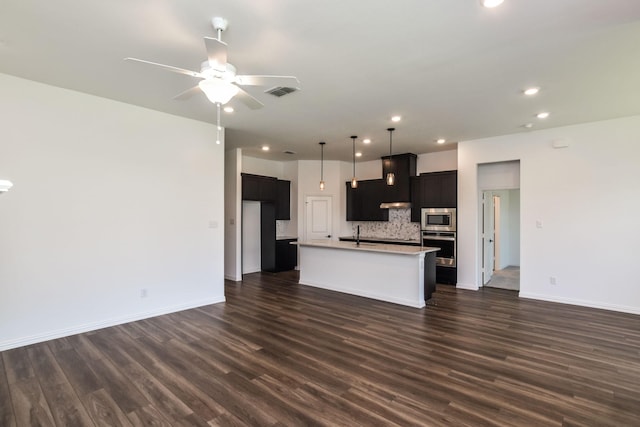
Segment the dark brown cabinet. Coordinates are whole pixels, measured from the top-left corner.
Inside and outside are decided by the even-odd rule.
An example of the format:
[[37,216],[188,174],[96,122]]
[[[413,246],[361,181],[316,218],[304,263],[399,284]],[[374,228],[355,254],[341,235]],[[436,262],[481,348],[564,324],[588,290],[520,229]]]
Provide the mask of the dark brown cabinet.
[[412,206],[411,219],[415,222],[420,222],[420,209],[424,207],[427,208],[448,208],[457,207],[457,171],[446,171],[442,172],[424,173],[417,177],[413,178],[411,183],[412,187],[411,191],[412,195]]
[[422,184],[421,178],[417,176],[418,177],[411,177],[411,199],[412,203],[411,212],[411,222],[421,222],[421,208],[423,207],[422,202]]
[[346,213],[346,221],[388,221],[388,209],[381,209],[380,204],[385,201],[387,186],[385,180],[379,180],[366,180],[358,182],[358,188],[352,189],[349,181],[346,184],[346,196],[347,200]]
[[276,184],[277,186],[276,209],[276,220],[290,220],[290,181],[286,180],[277,180]]
[[290,181],[286,180],[278,180],[278,178],[242,173],[242,200],[248,200],[266,202],[271,202],[275,204],[275,220],[290,220]]
[[386,186],[383,190],[384,198],[384,202],[411,202],[410,179],[416,175],[416,171],[417,155],[410,153],[397,155],[382,157],[383,179],[386,185],[386,177],[389,172],[394,173],[396,183],[392,186]]
[[275,271],[287,271],[295,269],[297,262],[297,246],[290,243],[298,241],[294,238],[288,238],[284,239],[276,240]]
[[242,173],[242,200],[265,201],[275,201],[277,197],[277,179],[273,177],[269,177]]
[[276,270],[276,234],[275,205],[271,202],[261,202],[261,227],[260,231],[261,255],[261,270],[272,272]]
[[422,181],[422,202],[424,207],[445,208],[457,207],[457,171],[447,171],[445,172],[437,172],[421,175]]

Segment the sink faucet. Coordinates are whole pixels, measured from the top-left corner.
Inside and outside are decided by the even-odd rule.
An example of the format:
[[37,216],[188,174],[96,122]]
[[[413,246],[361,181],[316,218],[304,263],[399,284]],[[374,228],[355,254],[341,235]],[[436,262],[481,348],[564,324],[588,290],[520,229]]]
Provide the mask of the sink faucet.
[[360,244],[360,225],[357,226],[356,244],[358,247]]

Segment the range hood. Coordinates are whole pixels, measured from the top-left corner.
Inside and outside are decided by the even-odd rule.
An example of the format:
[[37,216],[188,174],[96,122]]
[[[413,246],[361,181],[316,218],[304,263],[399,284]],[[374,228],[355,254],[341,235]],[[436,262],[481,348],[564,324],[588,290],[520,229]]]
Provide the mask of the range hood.
[[395,185],[386,187],[385,195],[386,199],[380,204],[380,209],[406,209],[411,208],[411,177],[416,177],[416,171],[417,155],[410,153],[382,157],[382,176],[384,177],[390,172],[394,173],[395,177]]
[[411,208],[412,205],[411,202],[384,202],[380,204],[380,208],[383,209],[406,209]]

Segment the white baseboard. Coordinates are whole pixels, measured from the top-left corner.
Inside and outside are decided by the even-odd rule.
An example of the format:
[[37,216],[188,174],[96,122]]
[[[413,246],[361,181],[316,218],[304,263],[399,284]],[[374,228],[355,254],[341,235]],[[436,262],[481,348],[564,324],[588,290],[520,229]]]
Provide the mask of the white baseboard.
[[472,290],[476,291],[480,289],[479,288],[477,285],[473,284],[467,284],[458,282],[456,285],[456,288],[459,289]]
[[131,322],[176,312],[218,303],[225,302],[225,295],[217,297],[166,307],[151,311],[133,314],[133,315],[99,321],[63,329],[56,330],[21,338],[0,342],[0,351],[7,350],[50,340],[87,332]]
[[640,308],[636,307],[617,305],[585,300],[552,296],[548,295],[531,293],[520,291],[519,296],[521,298],[525,298],[573,305],[606,310],[640,315]]
[[238,276],[228,275],[224,275],[225,279],[237,282],[240,281],[242,281],[242,276],[236,277]]

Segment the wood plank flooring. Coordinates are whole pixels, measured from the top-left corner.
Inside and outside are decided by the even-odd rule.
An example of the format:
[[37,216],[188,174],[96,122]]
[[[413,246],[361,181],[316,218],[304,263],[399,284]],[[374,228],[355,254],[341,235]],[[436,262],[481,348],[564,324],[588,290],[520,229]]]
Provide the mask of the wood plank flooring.
[[298,285],[296,271],[275,274],[259,273],[247,275],[242,283],[226,282],[227,302],[2,352],[0,356],[0,426],[219,426],[354,426],[359,425],[450,426],[640,426],[640,316],[520,299],[511,291],[488,289],[472,292],[439,285],[432,301],[425,309],[415,309]]

